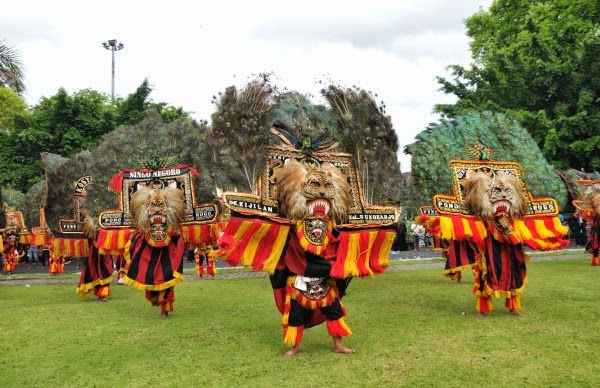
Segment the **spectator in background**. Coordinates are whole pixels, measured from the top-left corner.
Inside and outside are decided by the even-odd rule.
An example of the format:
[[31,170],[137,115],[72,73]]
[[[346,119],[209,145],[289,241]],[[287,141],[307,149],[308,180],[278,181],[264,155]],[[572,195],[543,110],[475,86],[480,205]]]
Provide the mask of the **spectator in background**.
[[574,235],[575,240],[578,247],[585,247],[587,240],[587,236],[586,223],[583,219],[579,210],[572,216],[576,219],[576,224],[575,230],[571,231]]
[[44,268],[49,261],[50,255],[50,247],[47,245],[42,245],[41,247],[40,262],[43,268]]
[[40,267],[39,266],[40,257],[39,246],[35,245],[31,245],[29,248],[27,255],[27,258],[29,266],[28,268],[31,269],[34,263],[36,267]]
[[419,247],[420,241],[425,231],[424,227],[422,225],[414,223],[411,226],[411,231],[413,238],[413,242],[414,250],[416,251],[420,251]]
[[397,227],[397,233],[396,238],[393,245],[393,251],[408,251],[407,236],[407,229],[406,224],[404,220],[399,220]]
[[430,249],[433,250],[435,249],[435,240],[433,235],[426,231],[424,235],[425,248],[426,247]]

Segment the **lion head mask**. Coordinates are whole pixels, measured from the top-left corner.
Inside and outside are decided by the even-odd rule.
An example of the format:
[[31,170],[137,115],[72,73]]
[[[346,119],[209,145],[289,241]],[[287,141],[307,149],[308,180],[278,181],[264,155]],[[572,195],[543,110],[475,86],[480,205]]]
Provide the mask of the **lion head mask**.
[[465,181],[463,187],[464,188],[463,195],[465,205],[471,213],[486,222],[492,221],[502,232],[506,234],[511,232],[510,223],[510,219],[520,219],[526,214],[527,200],[524,187],[516,177],[503,173],[494,173],[491,175],[481,171],[476,171],[469,175]]
[[169,233],[178,232],[180,223],[183,222],[185,214],[185,207],[182,190],[176,188],[168,187],[161,189],[155,189],[145,186],[140,186],[138,190],[131,195],[131,201],[130,206],[132,215],[136,223],[140,230],[148,234],[156,241],[164,241],[167,237]]
[[351,190],[346,176],[331,163],[324,163],[318,166],[303,164],[295,160],[289,160],[277,174],[277,189],[281,212],[290,220],[297,221],[312,217],[329,219],[336,223],[341,223],[346,219],[351,203]]
[[584,198],[586,205],[590,207],[595,213],[595,217],[600,217],[600,182],[594,183],[587,186],[583,189]]
[[5,238],[9,243],[13,245],[17,243],[19,240],[19,235],[21,231],[21,226],[19,222],[15,220],[9,220],[6,225],[4,232]]

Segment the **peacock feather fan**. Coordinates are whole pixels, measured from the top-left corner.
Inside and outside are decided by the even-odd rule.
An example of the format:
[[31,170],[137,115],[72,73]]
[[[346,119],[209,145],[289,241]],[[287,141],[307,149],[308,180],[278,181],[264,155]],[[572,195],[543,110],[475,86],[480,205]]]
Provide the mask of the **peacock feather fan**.
[[376,101],[377,95],[355,86],[349,88],[331,85],[320,92],[328,103],[330,113],[338,124],[339,132],[343,134],[343,138],[340,142],[343,150],[354,155],[355,162],[360,171],[361,180],[367,203],[391,204],[399,205],[403,186],[400,166],[397,155],[399,141],[390,117],[386,114],[385,103]]
[[118,128],[105,136],[96,149],[83,151],[68,159],[58,155],[48,154],[42,155],[46,173],[47,194],[44,201],[48,226],[54,231],[57,231],[58,220],[62,218],[72,219],[74,214],[73,203],[74,184],[81,178],[88,176],[92,179],[87,186],[86,209],[91,216],[98,216],[101,211],[118,208],[117,195],[107,188],[112,176],[124,169],[139,167],[141,160],[146,167],[155,167],[162,163],[172,163],[178,161],[197,170],[203,175],[201,179],[193,178],[195,194],[197,202],[212,201],[216,196],[210,172],[203,168],[205,152],[204,141],[207,129],[204,125],[193,122],[178,121],[166,124],[157,112],[149,111],[145,119],[136,125]]
[[[412,156],[411,172],[414,184],[428,201],[436,194],[452,194],[452,174],[448,160],[453,159],[474,159],[465,147],[472,147],[470,150],[481,157],[493,149],[493,160],[519,162],[524,173],[524,179],[529,189],[534,197],[551,197],[556,199],[561,209],[566,206],[568,199],[567,190],[562,180],[543,156],[541,151],[529,133],[514,120],[502,114],[486,112],[480,113],[475,112],[457,117],[453,120],[442,120],[438,123],[430,124],[428,128],[416,136],[416,142],[406,146],[404,152]],[[491,154],[485,156],[490,159]]]

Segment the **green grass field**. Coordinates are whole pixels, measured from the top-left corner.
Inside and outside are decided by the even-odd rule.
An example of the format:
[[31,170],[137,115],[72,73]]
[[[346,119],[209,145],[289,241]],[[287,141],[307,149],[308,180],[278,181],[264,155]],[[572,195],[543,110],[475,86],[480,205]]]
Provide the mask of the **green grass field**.
[[344,301],[348,313],[347,322],[354,333],[345,343],[359,351],[352,355],[333,354],[331,340],[323,325],[306,330],[299,355],[291,359],[284,359],[279,312],[275,308],[269,282],[266,278],[188,281],[177,286],[175,310],[167,321],[161,321],[159,310],[150,306],[141,291],[128,286],[112,285],[113,294],[108,303],[78,298],[74,285],[0,285],[1,328],[0,357],[0,387],[62,387],[121,386],[133,387],[242,386],[359,386],[461,387],[500,386],[514,387],[527,386],[597,386],[600,373],[600,341],[598,333],[600,267],[589,267],[589,258],[584,254],[581,259],[532,262],[528,268],[529,283],[522,298],[524,318],[508,315],[501,299],[495,299],[495,310],[484,319],[476,319],[470,273],[464,273],[463,285],[456,285],[442,275],[439,269],[396,271],[372,278],[353,280]]

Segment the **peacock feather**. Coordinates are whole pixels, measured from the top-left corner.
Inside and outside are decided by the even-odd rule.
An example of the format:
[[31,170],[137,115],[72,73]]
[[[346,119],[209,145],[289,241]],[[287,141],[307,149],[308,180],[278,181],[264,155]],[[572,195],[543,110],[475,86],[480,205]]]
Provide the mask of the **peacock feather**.
[[474,159],[485,158],[503,161],[516,161],[521,165],[528,188],[535,197],[551,197],[556,199],[562,209],[568,204],[568,193],[562,180],[543,156],[541,151],[529,133],[514,120],[502,114],[487,112],[474,112],[467,115],[457,117],[452,120],[442,120],[438,123],[430,124],[428,128],[416,136],[416,142],[406,146],[404,152],[412,156],[411,174],[418,191],[423,193],[428,205],[435,194],[452,194],[451,172],[448,159]]
[[177,155],[161,155],[155,150],[149,159],[134,159],[132,162],[132,168],[137,169],[158,170],[162,168],[173,167],[178,166],[179,156]]
[[193,178],[195,194],[197,202],[210,201],[214,199],[214,187],[211,183],[211,172],[203,168],[205,164],[203,159],[207,154],[203,145],[207,129],[201,124],[183,121],[166,124],[157,112],[149,111],[145,119],[136,125],[119,128],[105,136],[96,149],[83,151],[70,158],[48,153],[41,155],[46,173],[47,194],[44,199],[46,218],[49,227],[55,232],[60,218],[71,219],[74,214],[73,203],[74,185],[81,177],[90,176],[91,180],[87,187],[86,208],[91,216],[97,216],[101,211],[118,208],[117,196],[107,188],[111,178],[121,170],[143,166],[150,169],[173,166],[180,162],[201,172],[203,179]]

